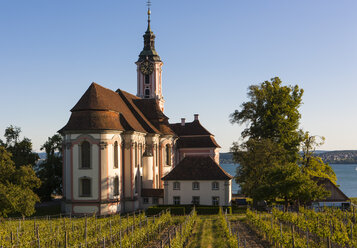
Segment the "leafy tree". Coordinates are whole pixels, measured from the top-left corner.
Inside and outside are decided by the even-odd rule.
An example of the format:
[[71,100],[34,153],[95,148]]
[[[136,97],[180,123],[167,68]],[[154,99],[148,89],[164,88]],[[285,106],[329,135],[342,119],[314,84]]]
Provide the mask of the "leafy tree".
[[[234,161],[240,164],[237,170],[236,181],[241,187],[243,193],[253,198],[254,201],[265,200],[272,202],[284,198],[286,207],[289,202],[305,203],[325,196],[329,194],[312,179],[312,173],[329,173],[328,168],[324,171],[318,166],[316,158],[311,154],[311,150],[316,144],[313,139],[308,140],[306,134],[299,128],[300,114],[298,110],[302,103],[303,90],[296,86],[282,86],[281,80],[277,77],[258,85],[250,85],[248,94],[250,101],[243,103],[241,110],[236,110],[231,115],[231,122],[248,125],[241,134],[244,140],[242,144],[234,143],[231,149]],[[300,159],[299,149],[301,142],[305,142],[305,159]]]
[[6,139],[6,143],[4,144],[6,148],[12,155],[12,159],[14,162],[16,167],[18,168],[23,165],[30,165],[34,166],[39,158],[38,154],[33,152],[32,151],[32,145],[31,140],[25,137],[21,140],[20,139],[21,128],[10,125],[10,126],[5,129],[5,133],[4,135]]
[[34,204],[39,201],[38,196],[32,191],[40,186],[41,182],[36,176],[34,171],[30,165],[23,165],[18,168],[15,167],[14,163],[11,158],[11,154],[6,150],[4,146],[0,146],[0,216],[6,217],[9,213],[19,213],[24,216],[28,216],[32,215],[35,211]]
[[50,200],[52,194],[62,194],[62,135],[56,134],[51,137],[45,142],[41,148],[41,150],[45,150],[46,154],[46,160],[39,164],[37,175],[42,180],[42,184],[38,191],[39,196],[44,200]]
[[274,142],[282,146],[286,151],[289,161],[293,162],[297,161],[300,143],[304,135],[299,128],[299,121],[301,116],[298,109],[302,103],[303,90],[296,86],[283,86],[281,81],[277,76],[270,81],[266,81],[258,85],[250,85],[248,94],[250,101],[243,103],[241,110],[236,110],[231,115],[231,123],[244,124],[248,125],[241,134],[243,138],[264,139],[270,139]]
[[324,137],[314,136],[310,136],[309,132],[306,132],[304,136],[304,140],[302,143],[302,155],[300,159],[300,163],[302,167],[304,172],[308,174],[312,177],[318,177],[327,178],[331,180],[335,185],[337,181],[337,178],[335,173],[328,163],[324,163],[320,157],[316,156],[315,152],[316,148],[320,146],[324,143],[325,139]]

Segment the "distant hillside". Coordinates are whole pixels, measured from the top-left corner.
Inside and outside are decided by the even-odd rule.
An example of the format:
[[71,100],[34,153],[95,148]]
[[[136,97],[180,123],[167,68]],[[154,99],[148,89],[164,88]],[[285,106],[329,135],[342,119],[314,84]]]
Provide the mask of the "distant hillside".
[[[357,150],[346,150],[328,151],[319,150],[315,151],[315,154],[323,159],[323,161],[332,164],[357,164]],[[230,164],[234,163],[232,159],[232,153],[220,153],[220,163],[223,164]]]
[[220,164],[232,164],[234,163],[232,159],[232,153],[220,153]]
[[331,151],[320,153],[317,155],[322,158],[324,162],[330,163],[333,164],[357,164],[357,150],[340,150],[336,151]]

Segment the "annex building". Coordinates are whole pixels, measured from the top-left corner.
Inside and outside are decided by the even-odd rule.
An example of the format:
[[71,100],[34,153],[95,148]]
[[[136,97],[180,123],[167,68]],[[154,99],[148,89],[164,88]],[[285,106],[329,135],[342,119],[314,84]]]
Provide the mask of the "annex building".
[[93,213],[106,214],[121,212],[128,212],[158,204],[191,204],[214,205],[229,205],[231,201],[231,176],[224,171],[219,165],[219,153],[220,147],[215,140],[213,135],[203,127],[199,120],[199,116],[195,114],[192,122],[187,122],[183,118],[180,123],[170,123],[168,117],[164,113],[164,100],[162,90],[162,69],[163,63],[155,49],[155,36],[150,27],[150,9],[148,15],[148,26],[144,36],[144,47],[140,54],[137,63],[137,94],[134,95],[120,89],[114,91],[92,83],[77,103],[71,110],[71,115],[67,124],[59,131],[63,137],[63,211],[75,214]]

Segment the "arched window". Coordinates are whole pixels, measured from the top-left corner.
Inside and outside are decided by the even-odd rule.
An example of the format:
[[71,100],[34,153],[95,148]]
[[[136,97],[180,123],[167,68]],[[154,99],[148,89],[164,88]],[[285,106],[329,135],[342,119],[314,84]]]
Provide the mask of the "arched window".
[[118,160],[118,143],[116,140],[114,143],[114,168],[118,168],[119,167]]
[[145,89],[145,98],[149,98],[150,96],[150,89],[146,88],[148,89]]
[[166,146],[166,165],[169,166],[171,165],[171,147],[168,143]]
[[87,141],[83,141],[81,145],[81,163],[80,168],[84,168],[86,169],[90,168],[90,143]]
[[118,196],[119,194],[119,178],[117,175],[114,179],[114,184],[113,182],[114,187],[113,194],[114,192],[114,196]]

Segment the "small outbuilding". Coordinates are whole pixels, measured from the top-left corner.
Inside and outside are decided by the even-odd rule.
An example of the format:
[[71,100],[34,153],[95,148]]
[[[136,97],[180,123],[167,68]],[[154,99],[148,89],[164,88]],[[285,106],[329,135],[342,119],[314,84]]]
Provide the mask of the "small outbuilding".
[[340,188],[333,183],[327,178],[315,177],[314,179],[317,183],[319,186],[323,186],[325,189],[331,193],[330,196],[325,199],[322,199],[312,202],[312,206],[315,208],[328,207],[336,207],[344,209],[346,209],[350,208],[351,202],[351,200],[342,192]]
[[203,205],[226,206],[231,205],[231,197],[232,193],[231,189],[233,177],[223,170],[217,162],[210,156],[187,156],[177,164],[172,171],[162,178],[164,182],[164,205],[183,205],[188,204]]

